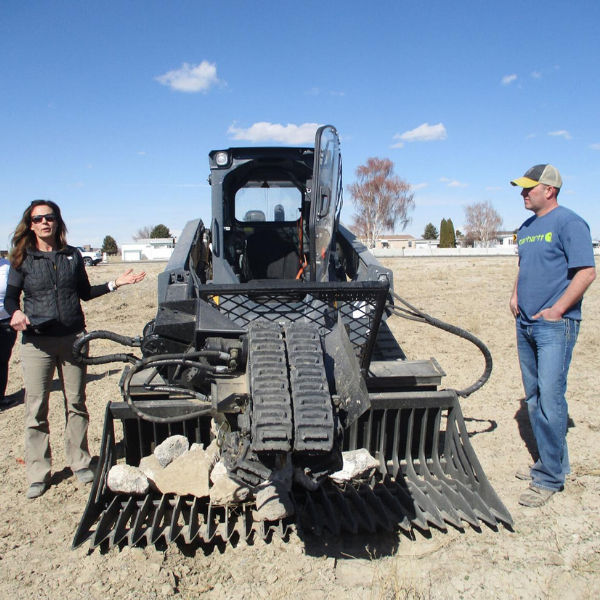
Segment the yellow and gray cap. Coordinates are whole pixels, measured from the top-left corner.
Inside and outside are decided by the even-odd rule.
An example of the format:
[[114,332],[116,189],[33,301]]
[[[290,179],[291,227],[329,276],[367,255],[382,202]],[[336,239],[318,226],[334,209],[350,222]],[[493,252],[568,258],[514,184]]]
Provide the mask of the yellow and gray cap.
[[525,188],[531,188],[536,186],[539,184],[545,184],[560,189],[562,185],[562,179],[558,170],[550,164],[541,164],[531,168],[525,173],[523,177],[511,181],[512,186],[519,186]]

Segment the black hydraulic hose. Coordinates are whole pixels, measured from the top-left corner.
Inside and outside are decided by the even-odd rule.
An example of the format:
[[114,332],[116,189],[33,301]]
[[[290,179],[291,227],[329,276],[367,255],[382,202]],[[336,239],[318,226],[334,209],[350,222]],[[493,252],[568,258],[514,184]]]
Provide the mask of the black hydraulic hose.
[[485,367],[483,372],[479,379],[470,386],[462,390],[454,390],[458,396],[466,398],[479,389],[487,382],[491,374],[493,366],[492,356],[485,344],[475,336],[469,332],[456,326],[446,323],[427,314],[413,306],[395,293],[391,292],[394,298],[406,306],[409,310],[390,305],[385,306],[394,314],[401,317],[426,323],[455,335],[469,341],[479,348],[483,355],[485,360]]
[[135,414],[142,419],[150,422],[164,424],[174,423],[189,419],[210,415],[212,410],[212,405],[206,396],[195,391],[177,386],[166,385],[162,386],[154,386],[150,389],[158,391],[164,391],[168,393],[178,393],[202,401],[203,408],[197,411],[182,416],[166,417],[155,416],[141,410],[131,398],[129,391],[130,384],[133,377],[143,366],[142,361],[138,361],[138,363],[132,366],[129,370],[123,382],[123,396],[128,405]]
[[134,363],[139,360],[135,355],[122,353],[118,354],[113,354],[95,357],[89,357],[82,354],[86,345],[91,341],[97,339],[107,339],[126,346],[135,347],[140,347],[141,341],[139,337],[132,338],[107,331],[99,330],[87,333],[77,339],[74,344],[72,352],[76,361],[91,365],[105,364],[113,362],[125,362]]
[[216,350],[201,350],[183,353],[164,354],[146,357],[140,359],[134,355],[121,353],[93,357],[83,356],[87,344],[91,341],[97,339],[107,339],[126,346],[135,347],[141,347],[141,339],[137,337],[133,338],[116,334],[112,332],[99,330],[87,333],[76,340],[73,347],[73,355],[78,362],[95,365],[116,362],[132,363],[123,381],[123,397],[131,409],[138,417],[151,422],[165,424],[178,422],[189,419],[210,415],[212,410],[212,404],[206,395],[187,388],[169,384],[145,386],[151,391],[179,394],[198,401],[202,407],[197,411],[182,416],[170,417],[161,417],[149,414],[140,409],[132,399],[129,391],[132,378],[140,370],[149,367],[155,368],[169,366],[188,367],[211,373],[225,372],[229,369],[224,366],[216,366],[203,363],[191,359],[203,357],[219,359],[226,362],[232,358],[229,353]]

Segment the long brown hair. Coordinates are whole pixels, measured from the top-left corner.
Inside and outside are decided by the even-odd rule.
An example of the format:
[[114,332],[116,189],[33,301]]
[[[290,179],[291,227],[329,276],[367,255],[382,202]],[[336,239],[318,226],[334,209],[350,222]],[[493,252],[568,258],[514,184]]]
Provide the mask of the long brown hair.
[[28,250],[37,250],[37,239],[35,234],[31,229],[31,214],[34,208],[38,206],[46,206],[50,207],[57,218],[56,240],[60,249],[64,249],[67,245],[66,238],[67,228],[62,218],[61,211],[57,204],[49,200],[33,200],[24,212],[21,220],[16,228],[12,239],[10,257],[12,267],[18,268],[22,265]]

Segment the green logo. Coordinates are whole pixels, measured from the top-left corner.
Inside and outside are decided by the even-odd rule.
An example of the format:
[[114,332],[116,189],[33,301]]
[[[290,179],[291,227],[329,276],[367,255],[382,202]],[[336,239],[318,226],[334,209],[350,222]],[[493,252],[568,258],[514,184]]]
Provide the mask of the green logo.
[[547,232],[545,236],[545,241],[548,242],[552,242],[552,232]]

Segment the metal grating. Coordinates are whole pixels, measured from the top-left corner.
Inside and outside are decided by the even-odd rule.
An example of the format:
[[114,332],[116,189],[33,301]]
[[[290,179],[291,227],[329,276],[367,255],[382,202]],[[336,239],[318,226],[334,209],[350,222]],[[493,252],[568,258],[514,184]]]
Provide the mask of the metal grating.
[[299,321],[315,324],[324,329],[331,329],[341,315],[362,367],[367,368],[371,358],[389,289],[389,283],[385,280],[376,282],[308,283],[297,281],[251,281],[243,286],[244,294],[240,294],[240,285],[206,285],[198,288],[199,297],[217,306],[222,313],[238,325],[245,328],[253,321],[260,318],[280,324]]

